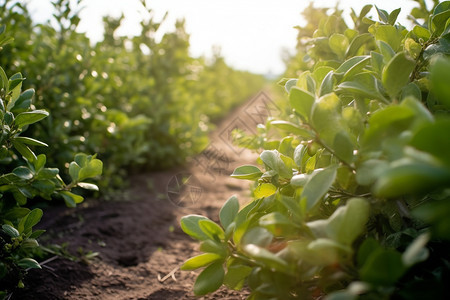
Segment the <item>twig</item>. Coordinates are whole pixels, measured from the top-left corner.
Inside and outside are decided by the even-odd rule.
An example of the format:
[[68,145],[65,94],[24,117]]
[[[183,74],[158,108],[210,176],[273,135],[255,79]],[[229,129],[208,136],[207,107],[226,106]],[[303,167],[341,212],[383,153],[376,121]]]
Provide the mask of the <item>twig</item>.
[[54,256],[40,263],[40,265],[44,265],[50,263],[50,262],[59,258],[59,256]]
[[179,266],[176,267],[165,276],[162,279],[161,277],[159,273],[158,273],[157,277],[159,282],[163,282],[167,280],[170,276],[175,281],[177,281],[175,277],[175,273],[179,270]]
[[[57,256],[54,256],[40,263],[39,264],[39,265],[43,266],[48,263],[60,257]],[[28,271],[33,268],[27,268],[26,271]],[[48,267],[46,268],[53,269],[49,267]]]

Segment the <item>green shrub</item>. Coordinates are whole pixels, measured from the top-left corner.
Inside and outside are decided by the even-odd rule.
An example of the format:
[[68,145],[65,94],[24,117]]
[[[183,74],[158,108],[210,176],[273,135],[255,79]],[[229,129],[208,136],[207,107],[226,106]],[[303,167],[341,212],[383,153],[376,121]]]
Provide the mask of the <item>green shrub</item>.
[[[94,156],[90,156],[80,153],[75,156],[75,160],[69,164],[70,183],[68,184],[60,177],[58,169],[47,167],[47,157],[43,153],[36,156],[32,148],[48,146],[44,143],[34,138],[22,136],[29,126],[48,117],[49,113],[44,110],[37,110],[31,102],[35,92],[32,88],[22,92],[23,77],[21,73],[16,73],[8,78],[3,68],[0,69],[0,182],[0,298],[5,297],[15,289],[23,287],[23,279],[28,269],[33,268],[41,268],[38,262],[33,258],[34,252],[39,246],[37,239],[44,231],[32,229],[39,222],[43,214],[42,210],[38,208],[30,209],[25,207],[28,199],[39,198],[50,200],[54,198],[62,198],[68,207],[74,207],[83,201],[83,197],[71,192],[71,188],[78,187],[90,190],[98,190],[96,185],[84,181],[102,174],[102,162]],[[0,27],[0,47],[12,41],[12,37],[4,37],[5,25]]]
[[85,34],[75,31],[80,21],[78,14],[79,0],[72,6],[68,0],[57,0],[53,3],[55,10],[53,24],[34,24],[25,5],[13,0],[8,0],[0,9],[0,18],[12,27],[11,32],[16,38],[15,46],[6,48],[0,62],[12,73],[26,69],[27,85],[36,89],[36,107],[45,107],[52,115],[34,128],[29,134],[54,146],[44,151],[51,162],[61,168],[77,152],[97,153],[105,163],[105,175],[100,184],[104,190],[122,184],[128,171],[139,169],[161,169],[183,164],[186,158],[204,149],[208,142],[208,129],[214,126],[211,121],[219,119],[232,107],[245,100],[260,89],[265,82],[264,77],[234,70],[226,65],[219,55],[209,64],[202,58],[194,58],[189,55],[189,36],[185,30],[184,21],[177,21],[174,31],[162,34],[161,38],[157,39],[163,19],[158,21],[150,8],[145,7],[139,35],[132,37],[117,36],[117,30],[124,18],[104,17],[104,38],[96,43],[89,41]]
[[450,210],[450,116],[450,56],[450,1],[445,1],[435,6],[429,17],[424,8],[413,10],[413,16],[427,20],[422,25],[418,20],[411,31],[396,22],[400,9],[389,12],[376,8],[379,22],[366,17],[373,6],[365,6],[359,14],[352,13],[355,28],[347,28],[339,12],[323,17],[307,40],[302,34],[301,55],[306,63],[297,78],[280,81],[289,95],[291,114],[284,120],[268,120],[261,135],[270,136],[269,132],[276,131],[281,138],[277,140],[252,139],[262,142],[251,147],[263,147],[258,161],[263,167],[246,165],[237,168],[231,176],[235,178],[255,181],[253,201],[241,207],[233,195],[220,210],[220,225],[198,214],[186,216],[180,221],[183,231],[200,242],[201,255],[188,259],[181,268],[186,271],[205,267],[194,284],[194,294],[203,295],[215,291],[223,284],[229,288],[239,290],[245,285],[251,289],[250,299],[372,299],[389,298],[402,299],[445,298],[447,281],[450,270],[449,259],[450,225],[448,217]]

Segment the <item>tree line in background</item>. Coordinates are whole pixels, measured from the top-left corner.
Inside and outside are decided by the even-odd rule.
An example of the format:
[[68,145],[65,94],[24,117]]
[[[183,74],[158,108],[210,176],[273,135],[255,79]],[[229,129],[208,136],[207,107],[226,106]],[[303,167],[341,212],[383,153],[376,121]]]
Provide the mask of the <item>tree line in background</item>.
[[124,18],[103,17],[104,35],[102,40],[94,44],[82,33],[75,32],[80,20],[79,11],[82,1],[77,1],[76,6],[71,6],[69,0],[58,0],[53,3],[55,11],[52,24],[35,24],[25,4],[20,1],[5,0],[0,7],[0,16],[2,23],[7,25],[8,34],[14,38],[12,44],[4,48],[0,57],[0,64],[4,66],[6,73],[11,74],[21,71],[27,79],[22,85],[34,88],[36,92],[34,105],[38,108],[46,108],[51,116],[29,130],[28,134],[53,146],[41,150],[48,156],[48,164],[61,167],[77,152],[96,153],[106,163],[101,187],[121,186],[129,169],[159,169],[183,164],[186,158],[203,150],[208,141],[207,136],[212,124],[229,111],[233,107],[245,100],[264,86],[265,79],[261,76],[231,69],[217,52],[211,60],[203,58],[194,58],[189,55],[189,36],[185,30],[184,21],[177,21],[173,31],[164,33],[160,39],[156,39],[156,34],[165,18],[156,21],[150,8],[144,7],[146,14],[140,24],[141,30],[139,35],[131,37],[118,36],[116,32]]

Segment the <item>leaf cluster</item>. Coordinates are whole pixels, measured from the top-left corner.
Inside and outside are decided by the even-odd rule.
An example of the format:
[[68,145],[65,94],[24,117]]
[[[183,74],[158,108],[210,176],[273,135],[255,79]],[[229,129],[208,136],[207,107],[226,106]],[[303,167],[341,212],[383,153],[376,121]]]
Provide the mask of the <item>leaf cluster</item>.
[[367,16],[373,6],[365,6],[358,15],[352,11],[353,28],[347,27],[339,14],[324,15],[311,37],[302,36],[309,63],[295,78],[287,78],[280,81],[288,95],[290,113],[284,119],[270,120],[258,127],[259,136],[250,147],[261,150],[257,166],[247,165],[238,167],[231,176],[238,179],[254,181],[253,201],[241,206],[235,196],[229,199],[220,210],[220,225],[202,216],[188,215],[181,220],[182,229],[190,236],[200,241],[200,250],[204,253],[187,261],[181,269],[205,268],[195,281],[194,292],[201,295],[214,291],[223,284],[232,289],[240,289],[245,285],[251,289],[250,299],[423,299],[422,286],[433,286],[432,298],[445,298],[445,279],[449,272],[448,246],[450,241],[448,214],[450,207],[450,163],[447,151],[450,140],[449,70],[450,2],[444,1],[436,5],[423,24],[415,24],[411,31],[396,22],[400,9],[389,12],[376,7],[377,21]]
[[[74,207],[83,201],[83,197],[72,192],[71,189],[77,186],[85,189],[98,190],[95,184],[83,181],[101,175],[103,166],[101,161],[94,156],[90,156],[80,153],[75,156],[75,161],[70,164],[69,169],[71,180],[68,185],[59,175],[59,169],[47,167],[47,156],[43,154],[36,155],[33,149],[37,147],[48,147],[46,144],[37,139],[22,135],[29,127],[50,116],[47,111],[35,109],[32,100],[35,93],[33,89],[22,90],[22,85],[25,79],[20,72],[8,77],[4,69],[0,66],[0,161],[1,165],[0,184],[0,298],[6,297],[17,288],[23,288],[23,279],[29,269],[42,267],[34,258],[34,253],[39,246],[37,239],[45,230],[35,230],[34,226],[38,224],[44,212],[38,208],[30,209],[26,207],[27,200],[38,197],[43,199],[62,198],[68,207]],[[13,40],[5,35],[5,24],[0,29],[0,47]]]
[[51,117],[40,123],[30,132],[35,138],[49,142],[53,145],[45,151],[50,162],[62,168],[77,152],[96,153],[105,163],[105,175],[100,184],[104,193],[115,186],[117,191],[123,184],[128,171],[143,169],[161,169],[185,163],[186,158],[203,150],[208,142],[207,134],[217,120],[233,107],[257,92],[265,82],[264,77],[232,69],[226,64],[218,50],[211,59],[192,57],[189,53],[189,38],[182,20],[177,21],[172,31],[161,33],[161,27],[166,18],[157,19],[149,7],[143,7],[139,35],[127,37],[117,35],[124,17],[104,17],[104,37],[97,42],[90,41],[85,34],[76,31],[79,21],[79,6],[64,0],[54,1],[55,13],[51,24],[34,24],[29,16],[26,5],[14,6],[18,1],[9,0],[5,5],[0,18],[22,25],[11,33],[15,37],[14,48],[6,48],[0,60],[7,70],[26,70],[27,84],[36,90],[36,107],[44,107],[51,113]]

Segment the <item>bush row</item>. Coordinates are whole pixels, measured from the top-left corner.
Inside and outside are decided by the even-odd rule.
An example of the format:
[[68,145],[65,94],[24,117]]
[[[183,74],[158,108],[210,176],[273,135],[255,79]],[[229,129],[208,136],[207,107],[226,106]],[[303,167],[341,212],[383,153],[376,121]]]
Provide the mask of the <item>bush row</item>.
[[143,168],[150,169],[166,168],[183,163],[187,157],[202,150],[207,143],[207,134],[212,122],[222,116],[234,106],[253,94],[264,85],[263,77],[235,70],[226,65],[222,57],[216,55],[208,61],[204,58],[192,58],[189,54],[189,36],[185,30],[184,21],[177,21],[174,31],[162,34],[160,39],[155,38],[164,19],[156,20],[151,10],[145,6],[140,35],[130,37],[117,36],[117,31],[124,17],[104,17],[104,35],[102,40],[94,44],[83,34],[76,31],[80,20],[78,6],[73,6],[73,1],[58,0],[53,3],[55,12],[52,24],[35,24],[23,2],[7,0],[0,8],[0,18],[14,38],[13,47],[6,47],[0,59],[7,73],[14,73],[21,70],[28,79],[24,85],[36,89],[36,107],[44,107],[49,110],[51,116],[29,131],[31,135],[53,146],[45,150],[50,164],[61,167],[78,151],[96,153],[105,163],[104,186],[120,185],[126,172],[131,169]]
[[[247,138],[249,148],[260,149],[259,164],[238,167],[231,176],[238,179],[254,181],[253,201],[242,206],[236,197],[231,197],[220,210],[218,223],[200,215],[189,215],[182,218],[181,224],[183,231],[200,242],[201,254],[186,261],[180,269],[189,270],[204,268],[199,274],[194,285],[194,294],[201,295],[211,293],[224,284],[229,288],[239,290],[246,286],[252,291],[248,299],[401,299],[448,298],[450,224],[448,216],[450,209],[450,85],[450,1],[435,2],[433,10],[427,11],[423,1],[416,1],[421,5],[412,12],[414,24],[410,30],[397,22],[400,9],[389,12],[367,4],[358,14],[352,11],[353,27],[347,27],[339,10],[330,14],[325,10],[308,9],[315,17],[313,23],[300,28],[297,66],[301,68],[296,77],[279,82],[287,92],[291,114],[280,120],[269,120],[259,127],[261,137]],[[372,9],[378,16],[377,21],[367,16]]]

